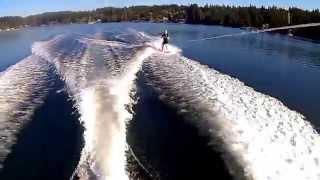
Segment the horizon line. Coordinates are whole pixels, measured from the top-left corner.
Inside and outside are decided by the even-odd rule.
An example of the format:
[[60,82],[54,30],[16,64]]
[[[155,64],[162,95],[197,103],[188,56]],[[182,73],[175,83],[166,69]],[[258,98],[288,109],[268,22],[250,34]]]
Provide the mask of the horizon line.
[[274,7],[287,10],[291,8],[297,8],[306,11],[313,11],[320,10],[320,8],[316,8],[312,9],[304,8],[296,6],[291,6],[285,7],[274,5],[256,5],[252,4],[248,5],[244,5],[226,4],[212,4],[208,3],[204,4],[193,3],[185,4],[174,3],[170,4],[160,4],[146,5],[140,4],[142,5],[138,5],[118,6],[105,6],[96,8],[88,9],[68,10],[69,9],[63,10],[61,10],[45,11],[32,14],[24,15],[26,16],[20,15],[12,15],[0,16],[0,18],[9,17],[19,17],[26,18],[26,17],[39,15],[47,13],[51,13],[68,12],[77,12],[96,11],[97,9],[110,8],[126,8],[143,6],[147,7],[158,6],[168,6],[172,5],[183,6],[198,5],[199,7],[203,7],[207,5],[210,6],[217,6],[236,7],[251,7],[262,8],[262,7],[266,8],[270,8]]

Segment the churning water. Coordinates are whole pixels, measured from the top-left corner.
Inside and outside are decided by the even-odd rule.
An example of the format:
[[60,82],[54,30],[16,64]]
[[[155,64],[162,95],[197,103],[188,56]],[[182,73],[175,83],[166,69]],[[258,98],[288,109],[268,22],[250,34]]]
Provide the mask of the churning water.
[[[15,56],[7,55],[14,60],[9,68],[4,67],[0,75],[0,169],[0,177],[7,179],[158,179],[212,178],[261,180],[268,179],[320,179],[320,137],[316,130],[318,113],[313,109],[320,106],[309,101],[300,101],[299,97],[293,96],[299,93],[302,87],[297,87],[290,92],[284,91],[287,87],[280,82],[288,82],[290,87],[301,86],[297,84],[304,78],[311,80],[305,87],[314,86],[309,95],[301,95],[304,100],[313,94],[315,99],[319,99],[319,95],[315,92],[320,86],[311,83],[320,77],[309,78],[310,75],[320,74],[318,61],[320,52],[317,44],[275,35],[258,35],[224,40],[220,38],[213,42],[204,42],[193,45],[187,43],[190,35],[199,36],[224,37],[218,34],[223,30],[243,34],[240,30],[218,27],[210,27],[217,29],[202,31],[205,26],[167,25],[174,44],[169,46],[165,53],[160,51],[161,40],[155,34],[162,25],[152,24],[125,24],[63,26],[30,39],[22,46],[30,45],[30,54],[18,62]],[[282,69],[282,78],[276,79],[280,62]],[[29,29],[25,32],[29,35],[43,29]],[[300,77],[289,77],[293,72],[300,73]],[[273,78],[271,84],[264,84]],[[29,50],[23,49],[23,54]],[[304,67],[309,71],[303,72]]]

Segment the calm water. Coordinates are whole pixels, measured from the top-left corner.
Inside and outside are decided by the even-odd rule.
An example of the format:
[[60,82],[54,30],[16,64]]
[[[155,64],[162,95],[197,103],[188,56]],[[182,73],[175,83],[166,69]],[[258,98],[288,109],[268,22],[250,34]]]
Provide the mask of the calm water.
[[[240,80],[255,90],[279,99],[288,107],[301,113],[316,127],[320,126],[320,44],[304,41],[281,35],[264,33],[260,34],[221,38],[212,40],[191,42],[190,40],[219,35],[238,33],[242,30],[216,26],[203,26],[168,24],[130,23],[116,23],[115,24],[73,25],[31,28],[18,31],[0,33],[0,71],[4,71],[24,58],[31,54],[31,47],[34,42],[49,40],[57,35],[64,34],[91,35],[95,34],[108,35],[118,34],[124,31],[140,31],[152,35],[157,35],[164,29],[168,29],[171,37],[171,43],[182,49],[183,55]],[[230,178],[218,152],[213,152],[207,148],[208,139],[199,136],[196,129],[187,123],[181,123],[183,119],[171,108],[167,106],[158,99],[158,94],[144,82],[145,80],[140,73],[137,83],[137,95],[141,99],[133,108],[136,113],[132,123],[129,127],[128,141],[132,148],[149,170],[152,176],[164,179],[209,178]],[[26,178],[39,179],[68,179],[79,161],[83,130],[78,121],[78,115],[72,106],[72,102],[65,93],[55,93],[64,87],[58,77],[52,77],[54,80],[45,102],[32,117],[31,123],[19,135],[17,144],[6,162],[4,177],[12,179]],[[26,168],[21,161],[29,162],[33,164]],[[21,175],[16,175],[16,167]],[[57,166],[64,167],[58,170]],[[211,173],[213,170],[220,173]],[[213,166],[210,162],[216,162]],[[57,176],[51,176],[52,172]]]

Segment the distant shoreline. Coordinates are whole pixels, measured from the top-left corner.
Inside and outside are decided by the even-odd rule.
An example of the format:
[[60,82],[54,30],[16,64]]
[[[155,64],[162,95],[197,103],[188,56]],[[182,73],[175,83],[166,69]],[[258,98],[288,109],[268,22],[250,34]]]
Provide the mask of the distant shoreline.
[[[224,6],[213,5],[199,6],[196,3],[189,6],[169,5],[147,6],[136,6],[120,8],[108,7],[98,9],[91,11],[72,11],[52,12],[24,17],[14,16],[16,17],[0,17],[0,27],[1,31],[13,31],[25,28],[25,27],[44,26],[60,24],[89,24],[115,22],[144,22],[167,23],[195,24],[212,25],[221,25],[227,27],[259,29],[265,29],[300,24],[320,22],[320,13],[318,9],[312,11],[295,8],[286,9],[275,7],[256,7],[252,6],[246,7]],[[320,40],[320,27],[311,27],[311,28],[284,30],[277,31],[278,33],[291,35],[314,40]]]
[[[54,24],[48,25],[32,26],[24,27],[15,29],[3,30],[0,29],[0,33],[3,32],[7,32],[18,31],[23,30],[29,28],[33,28],[46,27],[55,26],[74,25],[94,25],[90,23],[71,23],[69,24]],[[172,22],[166,22],[166,24],[175,24],[180,25],[178,24],[184,25],[203,26],[219,26],[229,28],[242,29],[251,28],[251,27],[236,27],[221,25],[217,25],[199,24],[182,23]],[[295,36],[290,36],[294,39],[311,42],[316,43],[320,43],[320,40],[303,37],[294,35]],[[99,24],[117,23],[153,23],[160,24],[159,22],[141,21],[121,21],[119,22],[107,22],[101,23]],[[276,34],[280,34],[289,36],[290,35],[282,33],[276,32],[266,32],[264,33]],[[93,23],[96,24],[98,23]]]

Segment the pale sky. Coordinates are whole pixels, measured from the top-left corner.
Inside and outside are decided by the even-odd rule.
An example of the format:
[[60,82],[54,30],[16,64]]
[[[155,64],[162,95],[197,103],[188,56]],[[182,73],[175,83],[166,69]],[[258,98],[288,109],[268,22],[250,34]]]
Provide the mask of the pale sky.
[[286,8],[294,6],[305,9],[315,9],[320,8],[320,0],[188,0],[163,0],[159,1],[153,0],[0,0],[0,16],[11,16],[15,15],[20,16],[24,16],[46,12],[59,11],[70,10],[74,11],[81,10],[90,10],[102,7],[110,6],[121,7],[135,5],[143,5],[166,4],[183,4],[187,5],[192,3],[196,3],[202,5],[206,4],[233,5],[247,6],[251,4],[258,6],[270,6],[275,5],[281,7]]

